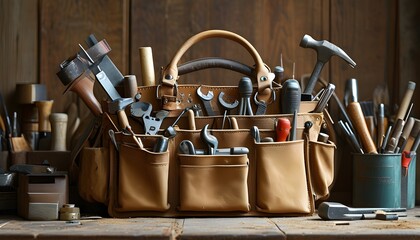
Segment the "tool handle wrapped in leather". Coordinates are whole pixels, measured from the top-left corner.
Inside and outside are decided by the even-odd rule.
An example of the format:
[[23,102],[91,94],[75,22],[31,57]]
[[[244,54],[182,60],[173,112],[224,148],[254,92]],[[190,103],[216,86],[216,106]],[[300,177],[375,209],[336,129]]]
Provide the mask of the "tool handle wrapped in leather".
[[178,75],[182,75],[201,70],[211,68],[222,68],[234,71],[245,75],[251,78],[256,78],[256,74],[255,69],[251,67],[237,61],[233,60],[216,57],[209,57],[207,58],[202,58],[189,61],[178,66]]

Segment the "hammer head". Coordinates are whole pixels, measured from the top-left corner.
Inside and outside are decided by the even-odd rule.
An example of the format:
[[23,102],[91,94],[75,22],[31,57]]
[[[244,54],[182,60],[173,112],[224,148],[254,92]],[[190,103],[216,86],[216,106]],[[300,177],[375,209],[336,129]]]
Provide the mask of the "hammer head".
[[124,108],[134,102],[132,98],[120,98],[108,103],[108,109],[109,113],[114,114],[115,114],[119,111],[124,109]]
[[348,215],[350,212],[348,207],[342,204],[334,202],[324,202],[319,205],[318,210],[318,214],[322,219],[327,220],[348,220],[359,219],[362,217],[361,216],[358,218],[351,215]]
[[323,62],[321,63],[325,63],[328,62],[331,57],[331,56],[336,55],[340,57],[347,62],[350,66],[354,68],[356,64],[342,49],[331,43],[326,40],[321,40],[319,41],[314,39],[310,36],[305,34],[300,43],[300,46],[304,48],[311,48],[317,51],[317,60]]

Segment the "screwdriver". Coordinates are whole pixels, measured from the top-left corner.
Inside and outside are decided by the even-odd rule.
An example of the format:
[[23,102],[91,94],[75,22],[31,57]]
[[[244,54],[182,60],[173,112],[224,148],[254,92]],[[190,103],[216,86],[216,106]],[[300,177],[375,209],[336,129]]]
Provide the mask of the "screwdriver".
[[301,89],[298,81],[294,78],[295,65],[293,62],[293,71],[292,78],[285,81],[283,85],[281,101],[281,113],[287,114],[291,114],[295,111],[299,112],[299,110],[301,99]]

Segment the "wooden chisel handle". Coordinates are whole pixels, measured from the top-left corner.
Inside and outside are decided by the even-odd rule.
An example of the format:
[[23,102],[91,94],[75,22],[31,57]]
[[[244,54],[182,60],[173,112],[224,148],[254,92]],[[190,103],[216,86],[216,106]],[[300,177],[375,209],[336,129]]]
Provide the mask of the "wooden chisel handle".
[[372,139],[370,134],[366,123],[364,117],[360,104],[357,102],[352,102],[348,104],[347,109],[348,115],[349,115],[354,127],[360,138],[365,152],[370,153],[376,154],[378,153],[375,145]]
[[400,104],[398,112],[395,119],[395,123],[397,120],[398,119],[404,119],[411,101],[416,85],[416,83],[409,80],[406,91]]
[[140,47],[139,50],[140,60],[140,64],[142,75],[142,82],[143,86],[152,86],[156,85],[155,82],[155,77],[153,60],[152,49],[151,47]]

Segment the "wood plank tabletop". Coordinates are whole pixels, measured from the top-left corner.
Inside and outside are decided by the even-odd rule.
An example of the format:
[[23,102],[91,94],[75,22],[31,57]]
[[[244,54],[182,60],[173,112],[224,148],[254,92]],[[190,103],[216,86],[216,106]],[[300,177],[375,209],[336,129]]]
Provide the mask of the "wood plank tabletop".
[[135,218],[121,219],[111,218],[83,219],[72,223],[63,221],[27,221],[15,216],[0,216],[0,239],[116,239],[120,240],[127,239],[336,239],[340,238],[351,239],[420,239],[420,207],[407,211],[407,217],[401,217],[397,220],[392,221],[376,220],[340,221],[322,221],[317,214],[306,217],[279,217],[269,218],[265,217],[199,218]]

